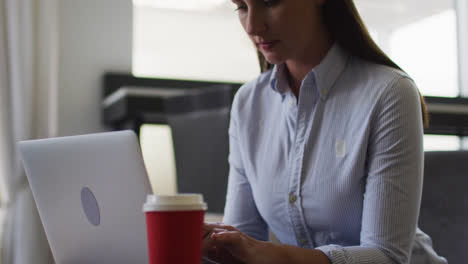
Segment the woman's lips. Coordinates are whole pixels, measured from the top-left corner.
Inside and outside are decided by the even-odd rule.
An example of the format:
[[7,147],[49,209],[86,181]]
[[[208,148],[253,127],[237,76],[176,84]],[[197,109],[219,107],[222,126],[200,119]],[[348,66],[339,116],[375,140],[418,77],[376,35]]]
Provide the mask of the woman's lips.
[[258,43],[258,45],[262,50],[266,51],[270,51],[275,47],[278,42],[277,40],[273,40],[275,41],[263,42]]

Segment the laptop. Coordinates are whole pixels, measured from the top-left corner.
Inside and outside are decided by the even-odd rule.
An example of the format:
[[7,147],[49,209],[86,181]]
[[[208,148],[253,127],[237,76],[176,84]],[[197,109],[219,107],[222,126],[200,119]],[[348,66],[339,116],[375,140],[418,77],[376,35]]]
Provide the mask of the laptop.
[[18,147],[35,201],[55,260],[56,264],[139,263],[148,263],[145,215],[141,210],[147,194],[152,193],[136,135],[131,131],[112,132],[18,142]]

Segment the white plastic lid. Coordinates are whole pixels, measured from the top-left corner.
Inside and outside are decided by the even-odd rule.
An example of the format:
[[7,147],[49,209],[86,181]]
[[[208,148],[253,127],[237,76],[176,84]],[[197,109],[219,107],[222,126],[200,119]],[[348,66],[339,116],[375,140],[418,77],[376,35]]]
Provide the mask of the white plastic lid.
[[151,194],[147,196],[146,202],[143,206],[143,212],[160,211],[194,211],[207,210],[207,204],[205,203],[201,194],[188,194],[166,195],[153,195]]

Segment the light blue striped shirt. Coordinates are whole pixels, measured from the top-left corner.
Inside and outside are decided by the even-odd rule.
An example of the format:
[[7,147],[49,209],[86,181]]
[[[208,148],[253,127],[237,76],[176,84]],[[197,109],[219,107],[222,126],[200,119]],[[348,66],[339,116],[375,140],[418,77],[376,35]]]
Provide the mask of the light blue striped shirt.
[[405,73],[386,66],[373,64],[351,56],[335,43],[321,63],[308,74],[302,83],[298,102],[289,87],[284,72],[284,64],[277,65],[254,80],[244,85],[236,94],[232,108],[229,132],[230,140],[230,172],[224,222],[234,226],[249,235],[261,240],[268,240],[268,227],[275,233],[281,243],[308,248],[315,248],[324,252],[333,263],[446,263],[432,249],[430,239],[417,228],[422,187],[423,157],[422,137],[423,133],[419,96],[415,84]]

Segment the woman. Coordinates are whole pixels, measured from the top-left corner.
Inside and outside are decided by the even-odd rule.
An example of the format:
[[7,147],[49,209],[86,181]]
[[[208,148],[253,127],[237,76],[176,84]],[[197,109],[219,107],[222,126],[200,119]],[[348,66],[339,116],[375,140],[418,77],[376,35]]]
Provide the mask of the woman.
[[[203,251],[205,258],[224,263],[272,264],[277,263],[446,263],[445,259],[440,257],[432,250],[430,238],[420,231],[417,226],[422,187],[423,150],[422,145],[423,125],[426,115],[424,103],[413,81],[380,50],[369,36],[351,0],[232,0],[237,7],[241,24],[257,48],[263,74],[243,86],[236,94],[231,111],[230,136],[230,171],[224,224],[205,224]],[[268,228],[274,232],[282,244],[268,243]]]

